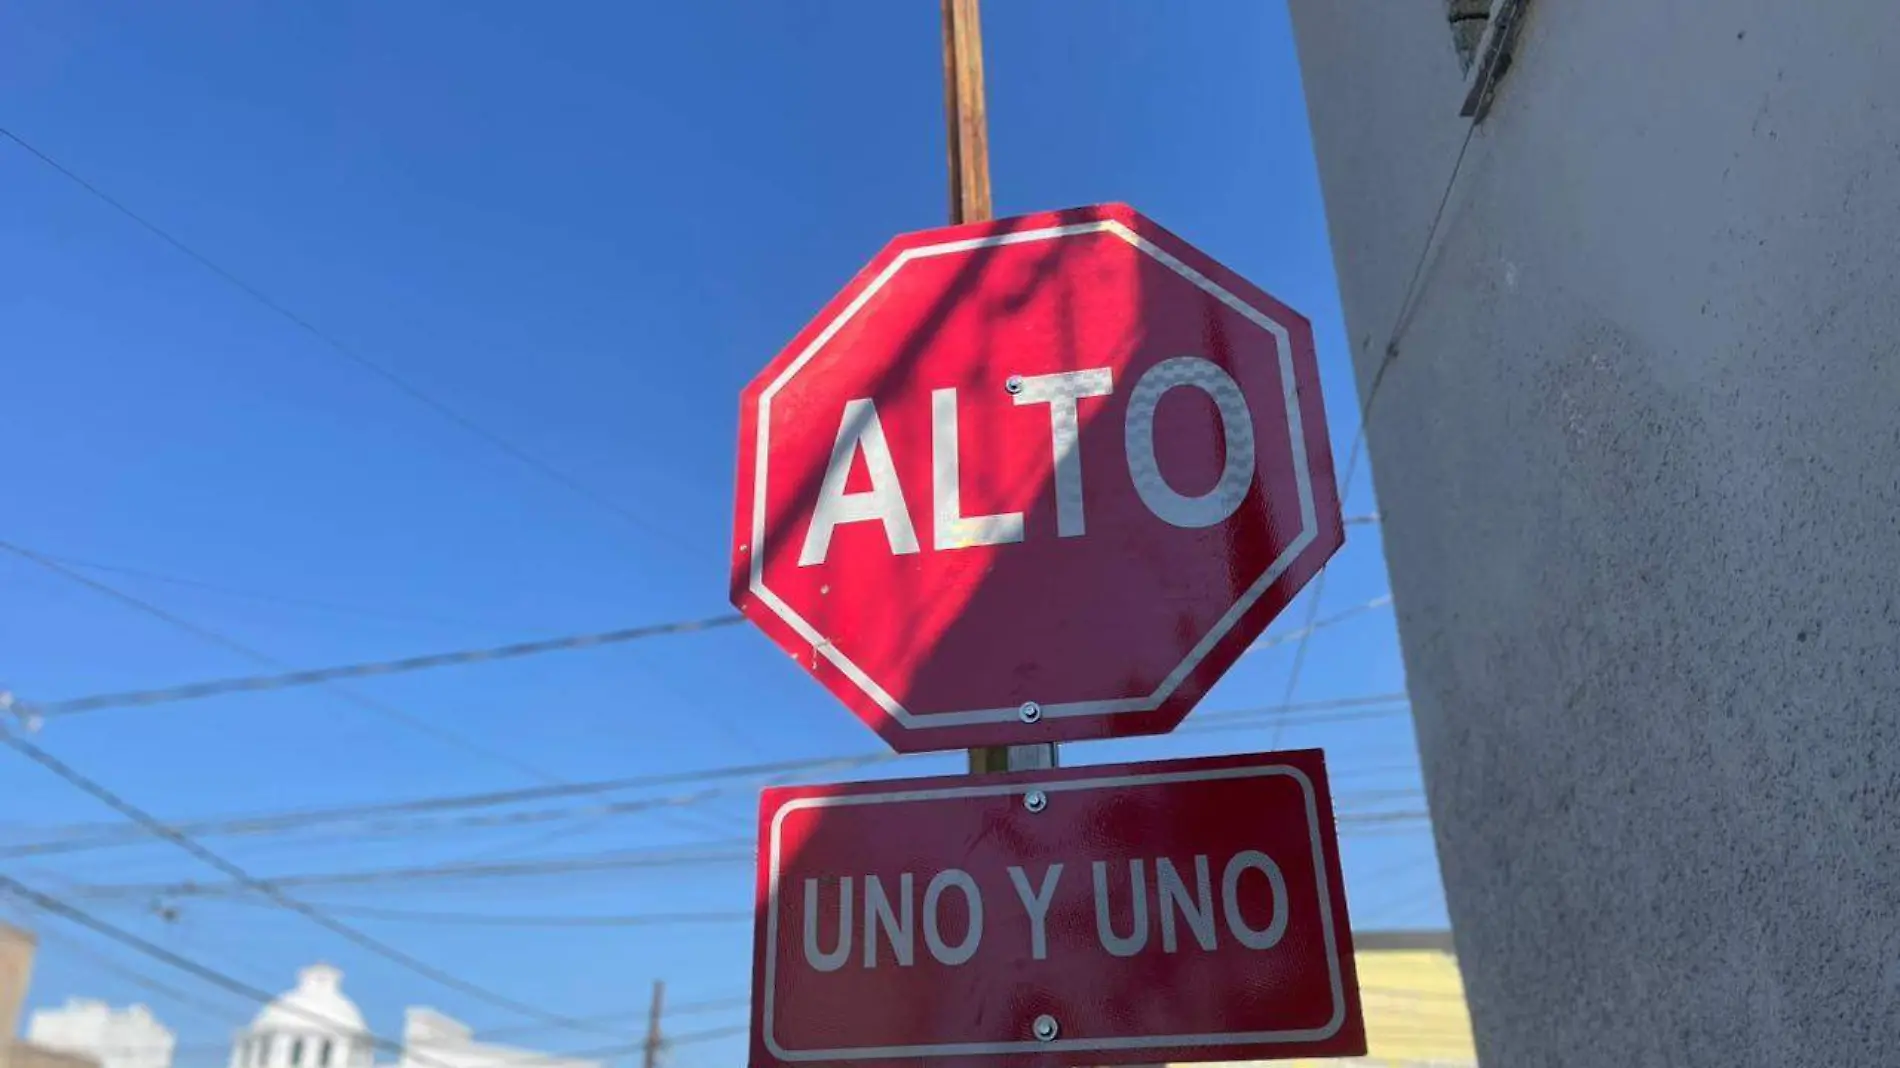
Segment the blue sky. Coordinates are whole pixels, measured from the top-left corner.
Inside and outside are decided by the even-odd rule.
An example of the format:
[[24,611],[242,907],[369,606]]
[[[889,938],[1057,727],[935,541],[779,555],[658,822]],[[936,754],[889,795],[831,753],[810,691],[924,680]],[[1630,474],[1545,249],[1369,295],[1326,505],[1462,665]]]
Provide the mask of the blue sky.
[[[98,569],[84,572],[289,664],[311,666],[722,613],[738,389],[892,233],[941,224],[946,202],[935,3],[526,4],[415,2],[314,5],[21,3],[1,12],[0,122],[334,338],[584,484],[613,509],[557,485],[379,379],[8,143],[0,143],[0,393],[5,411],[0,538],[63,558],[198,580],[219,590]],[[1357,423],[1326,231],[1285,12],[1275,3],[1050,3],[990,4],[985,16],[995,197],[1001,214],[1126,200],[1310,316],[1316,327],[1337,457],[1343,463]],[[878,750],[877,740],[751,630],[736,629],[359,684],[352,690],[568,781]],[[39,741],[89,774],[166,817],[217,815],[506,788],[537,781],[509,763],[449,747],[320,689],[79,716],[49,725]],[[579,1015],[639,1010],[656,976],[687,1002],[744,993],[749,959],[744,926],[553,930],[361,921],[375,935],[511,996]],[[259,665],[17,559],[0,559],[0,684],[33,701],[250,672]],[[165,945],[274,990],[319,956],[339,964],[376,1029],[395,1032],[403,1004],[431,1004],[486,1027],[522,1022],[364,953],[296,917],[250,906],[191,902],[168,924],[121,899],[89,906]],[[740,789],[672,817],[599,819],[552,843],[520,828],[390,840],[213,841],[261,875],[353,870],[484,856],[527,859],[743,837],[754,800]],[[743,863],[309,895],[336,903],[464,912],[594,914],[745,907],[751,881]],[[1415,821],[1347,836],[1348,885],[1361,927],[1444,922],[1428,831]],[[1410,722],[1402,717],[1288,727],[1277,743],[1329,747],[1340,794],[1366,793],[1365,811],[1421,810]],[[1298,699],[1352,697],[1404,686],[1389,609],[1322,630],[1309,646]],[[167,1000],[56,941],[45,946],[34,1005],[77,994],[148,1002],[190,1042],[220,1042],[251,1010],[214,992],[223,1016]],[[44,888],[213,877],[177,852],[144,848],[0,864]],[[0,768],[0,843],[110,813],[15,757]],[[1277,739],[1263,720],[1249,729],[1071,748],[1072,764],[1266,747]],[[1322,618],[1386,592],[1377,526],[1355,526],[1327,578]],[[1291,644],[1246,657],[1203,711],[1278,704],[1293,660]],[[608,1034],[527,1033],[522,1042],[578,1050],[638,1034],[632,1017]],[[732,1063],[743,1050],[738,1038],[680,1047],[675,1065]],[[83,938],[88,951],[188,989],[194,981]],[[1345,494],[1349,515],[1376,510],[1364,462]],[[679,1032],[737,1022],[737,1011],[677,1020]],[[877,773],[944,771],[944,757]],[[1299,625],[1304,597],[1277,628]]]

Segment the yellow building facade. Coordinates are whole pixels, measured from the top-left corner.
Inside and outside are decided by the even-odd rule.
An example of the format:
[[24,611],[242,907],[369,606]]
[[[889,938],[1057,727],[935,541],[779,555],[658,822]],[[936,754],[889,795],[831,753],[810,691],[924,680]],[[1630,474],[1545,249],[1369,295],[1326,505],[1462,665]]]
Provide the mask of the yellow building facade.
[[1242,1062],[1250,1068],[1341,1068],[1352,1065],[1392,1068],[1474,1068],[1478,1064],[1462,982],[1448,931],[1364,932],[1355,935],[1355,960],[1368,1038],[1368,1054],[1362,1058],[1318,1060],[1308,1059]]

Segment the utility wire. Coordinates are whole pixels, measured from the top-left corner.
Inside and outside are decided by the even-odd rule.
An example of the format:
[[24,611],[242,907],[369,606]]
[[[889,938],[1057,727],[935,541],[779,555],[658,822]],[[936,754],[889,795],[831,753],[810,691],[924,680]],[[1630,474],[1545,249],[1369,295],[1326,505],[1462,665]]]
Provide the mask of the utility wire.
[[[458,912],[437,910],[414,910],[325,902],[321,906],[331,913],[373,920],[447,926],[537,928],[629,928],[661,926],[714,925],[748,923],[755,918],[751,910],[739,910],[608,915],[508,914]],[[240,903],[253,903],[242,898],[232,899]]]
[[139,213],[10,129],[0,127],[0,137],[6,138],[69,181],[216,276],[339,355],[421,405],[549,481],[678,548],[677,536],[654,525],[648,518],[600,494],[563,471],[474,420],[310,321]]
[[[555,1060],[576,1059],[603,1059],[645,1050],[645,1040],[637,1044],[618,1044],[587,1051],[550,1054],[526,1053],[489,1062],[492,1068],[522,1068]],[[683,1044],[694,1044],[737,1035],[749,1030],[749,1023],[719,1027],[677,1036],[664,1036],[662,1048]],[[175,1055],[220,1055],[230,1052],[230,1043],[204,1042],[178,1042],[169,1049]],[[109,1057],[159,1054],[165,1051],[165,1046],[98,1046],[89,1051]],[[519,1029],[502,1028],[498,1029],[474,1029],[478,1040],[483,1042],[537,1032]],[[589,1019],[627,1019],[636,1014],[621,1013]],[[667,1015],[679,1015],[670,1006]]]
[[[229,1007],[209,1002],[176,986],[151,977],[91,949],[78,940],[40,929],[34,933],[42,942],[57,944],[66,952],[89,961],[100,970],[165,998],[171,1003],[190,1010],[207,1019],[221,1023],[228,1022],[232,1013]],[[668,1018],[724,1011],[750,1006],[749,994],[668,1005],[666,1010]],[[544,1032],[549,1028],[541,1023],[491,1028],[477,1027],[472,1029],[482,1040],[489,1041]],[[174,1052],[223,1053],[230,1049],[228,1042],[178,1042],[172,1047]],[[645,1015],[645,1009],[620,1011],[582,1017],[588,1024],[609,1024]],[[154,1045],[111,1046],[102,1052],[125,1055],[144,1052],[160,1053],[165,1047]],[[749,911],[735,914],[706,914],[711,915],[736,915],[748,920],[753,916]],[[26,916],[25,909],[12,909],[16,916]]]
[[[710,1001],[665,1005],[665,1016],[669,1019],[686,1015],[748,1007],[751,1001],[748,995]],[[476,1029],[476,1033],[483,1041],[507,1038],[513,1038],[542,1032],[546,1029],[537,1025],[486,1029]],[[642,1008],[637,1010],[622,1010],[585,1017],[590,1021],[600,1023],[629,1020],[638,1017],[645,1017],[649,1009]]]
[[[749,994],[717,999],[665,1005],[665,1016],[669,1019],[688,1015],[747,1008],[751,1002]],[[526,1035],[542,1032],[544,1028],[533,1025],[482,1030],[478,1029],[476,1033],[486,1040]],[[636,1010],[622,1010],[586,1017],[591,1021],[603,1023],[645,1016],[649,1010],[643,1008]]]
[[[51,718],[114,708],[165,704],[243,692],[251,693],[329,683],[345,679],[398,674],[576,650],[732,626],[744,621],[740,614],[721,615],[480,648],[256,676],[219,679],[171,687],[98,694],[50,702],[13,701],[12,709],[21,715]],[[1323,621],[1309,619],[1300,630],[1264,639],[1256,648],[1279,644],[1344,621],[1359,612],[1353,611]],[[50,558],[0,541],[0,548],[57,566]],[[1361,608],[1365,612],[1388,603],[1386,594]],[[110,590],[80,575],[76,578],[98,588]],[[112,594],[126,600],[136,600],[114,590]],[[227,638],[209,636],[229,647]]]
[[661,636],[696,632],[736,625],[743,617],[727,614],[697,619],[639,626],[482,648],[267,675],[220,679],[174,687],[100,694],[46,703],[12,702],[13,711],[27,717],[54,718],[113,708],[159,705],[238,693],[251,693],[331,683],[346,679],[384,676],[612,645]]
[[[0,889],[43,911],[60,917],[221,989],[265,1006],[281,1005],[284,1010],[324,1027],[334,1026],[334,1021],[297,1005],[293,1000],[280,1001],[278,996],[158,945],[103,920],[79,908],[0,873]],[[405,1049],[403,1044],[370,1033],[365,1036],[376,1047],[407,1057],[434,1068],[455,1068],[445,1063]]]
[[1335,725],[1339,723],[1397,718],[1409,715],[1410,705],[1401,704],[1388,708],[1306,717],[1272,716],[1264,715],[1238,720],[1188,725],[1174,731],[1174,735],[1224,733],[1258,730],[1263,723],[1271,723],[1277,731],[1285,728],[1314,725]]
[[[557,781],[556,777],[401,711],[332,685],[340,680],[398,674],[562,652],[732,626],[742,622],[743,616],[729,614],[457,651],[304,670],[291,670],[280,660],[72,569],[52,556],[0,540],[0,551],[10,552],[143,613],[256,662],[279,670],[274,674],[218,679],[170,687],[97,694],[51,702],[30,702],[0,691],[0,713],[11,711],[24,722],[123,707],[145,707],[239,693],[252,693],[314,685],[324,686],[348,700],[446,743],[508,764],[545,781]],[[1387,594],[1358,607],[1320,621],[1310,608],[1307,622],[1298,630],[1264,638],[1247,651],[1260,650],[1300,639],[1295,661],[1296,674],[1309,635],[1390,602]],[[1313,586],[1316,593],[1324,586],[1323,570]],[[1290,701],[1283,701],[1283,710],[1293,710]]]
[[[43,943],[59,944],[63,951],[91,962],[98,969],[152,993],[165,997],[178,1006],[189,1010],[207,1019],[223,1023],[231,1017],[229,1007],[211,1002],[163,981],[126,966],[106,955],[95,951],[76,938],[64,937],[54,932],[34,931],[35,937]],[[19,917],[27,916],[26,908],[22,907],[11,910]]]
[[[79,572],[35,550],[0,539],[0,550],[25,560],[75,584],[83,586],[118,603],[257,664],[280,671],[289,669],[286,663],[254,647],[169,612],[155,604]],[[554,776],[507,753],[483,745],[402,710],[325,681],[325,688],[342,700],[454,748],[502,764],[543,782],[559,781]],[[0,695],[0,714],[10,708],[27,722],[50,713],[35,705],[11,699],[11,695]]]
[[[1471,118],[1432,216],[1426,234],[1402,295],[1395,321],[1361,406],[1359,422],[1340,483],[1342,500],[1349,494],[1354,474],[1366,443],[1367,429],[1374,402],[1389,369],[1398,356],[1400,342],[1410,324],[1416,298],[1441,224],[1481,118],[1481,114]],[[1318,615],[1329,568],[1323,568],[1314,580],[1302,629],[1305,633],[1296,647],[1281,704],[1290,704],[1295,696],[1310,643],[1313,625]],[[1269,750],[1277,745],[1282,729],[1276,726],[1268,746]],[[1488,72],[1486,84],[1480,89],[1480,97],[1488,95],[1493,74]]]
[[[895,754],[877,753],[845,757],[824,757],[666,773],[458,795],[440,795],[410,800],[260,814],[255,816],[185,821],[174,825],[180,832],[195,835],[259,833],[394,814],[464,810],[567,797],[588,796],[646,788],[829,770],[844,770],[901,759]],[[115,827],[100,836],[118,841],[142,841],[150,835],[131,827]],[[98,831],[97,824],[78,828],[83,832]]]
[[434,966],[398,948],[374,938],[281,891],[275,884],[252,876],[248,871],[175,829],[34,744],[0,728],[0,741],[77,789],[94,798],[254,892],[369,951],[439,985],[522,1015],[563,1026],[572,1026],[569,1018],[493,991]]
[[[710,843],[694,849],[642,850],[585,854],[536,860],[470,864],[448,864],[335,872],[284,874],[256,881],[274,887],[331,889],[417,882],[569,875],[592,872],[749,864],[757,860],[753,842],[747,838]],[[256,888],[243,880],[209,883],[188,880],[171,882],[125,883],[74,886],[70,895],[87,900],[230,898]],[[1424,809],[1345,811],[1334,816],[1342,831],[1416,822],[1429,818]],[[629,922],[610,925],[634,926]]]
[[671,1016],[691,1015],[749,1007],[751,999],[749,994],[687,1002],[666,1006],[666,1015]]
[[[258,302],[271,311],[314,337],[336,352],[365,370],[384,380],[387,384],[434,411],[439,415],[508,455],[513,459],[569,490],[613,512],[632,523],[652,533],[660,533],[643,517],[597,494],[561,471],[534,456],[493,432],[486,429],[409,382],[382,365],[370,359],[319,328],[309,321],[273,299],[263,292],[208,258],[144,217],[140,215],[81,176],[9,130],[0,127],[0,136],[4,136],[64,177],[163,241],[224,281]],[[1291,707],[1291,697],[1297,683],[1297,677],[1300,665],[1304,658],[1306,643],[1313,631],[1318,602],[1324,578],[1324,570],[1316,583],[1309,618],[1300,635],[1301,644],[1296,654],[1293,677],[1289,682],[1287,697],[1282,702],[1282,708]],[[709,1039],[742,1032],[744,1027],[719,1029],[695,1035],[683,1036],[670,1040],[672,1044]],[[91,710],[86,708],[61,708],[68,703],[64,702],[57,705],[41,707],[37,709],[29,707],[27,711],[45,715],[71,714],[75,712]],[[201,859],[215,858],[215,854],[203,853],[191,849],[179,836],[153,821],[153,825],[159,834],[185,846]],[[600,1056],[635,1051],[643,1048],[644,1043],[640,1043],[570,1056]],[[1431,228],[1434,234],[1450,195],[1450,187],[1441,201]],[[266,1003],[274,1000],[272,996],[252,989],[239,991],[250,997],[259,998]],[[31,891],[14,881],[0,876],[5,885],[9,885],[16,893],[24,891],[31,896]],[[1408,284],[1408,295],[1402,307],[1410,301],[1409,292],[1423,266],[1426,253],[1421,251],[1419,268],[1414,271],[1414,282]],[[1465,145],[1461,147],[1458,161],[1461,166],[1464,155],[1464,148],[1468,146],[1476,125],[1475,121],[1466,135]],[[326,678],[306,678],[289,685],[307,685],[331,680]],[[1358,449],[1356,441],[1353,460],[1349,461],[1347,482],[1349,482],[1352,468],[1356,463]],[[1374,381],[1374,393],[1386,367],[1383,363]],[[392,670],[420,670],[421,666],[392,667]],[[268,884],[259,884],[253,888],[268,893]],[[722,625],[716,622],[710,623],[702,622],[701,626],[692,629],[702,629],[707,625]],[[415,660],[427,660],[431,658],[411,658],[411,662],[395,662],[395,664],[411,663]],[[1364,431],[1364,420],[1362,416],[1360,435],[1362,440]],[[222,868],[222,861],[207,860]],[[1453,176],[1454,183],[1457,176],[1457,168],[1455,164]],[[531,655],[524,652],[501,655]],[[379,1043],[400,1048],[397,1044],[383,1043],[379,1039]],[[1368,393],[1368,410],[1373,393]],[[1353,521],[1360,521],[1367,517],[1353,517]],[[86,924],[96,930],[101,930],[100,926]],[[201,978],[208,978],[205,974],[194,971]],[[193,696],[210,696],[210,693],[200,693]],[[1432,237],[1428,233],[1427,252]],[[387,672],[376,671],[363,674],[379,674]],[[70,920],[76,917],[62,911]],[[107,801],[116,808],[121,807],[117,803]],[[45,902],[35,901],[42,907],[46,907]],[[531,646],[544,643],[522,643]],[[495,656],[478,658],[481,659],[500,658]],[[178,961],[167,961],[177,967]],[[1394,345],[1399,331],[1395,330]],[[430,667],[442,665],[436,664],[424,664]],[[353,674],[335,677],[355,677]],[[1405,321],[1403,311],[1400,324]],[[313,673],[297,673],[297,675],[308,675]],[[1387,363],[1391,354],[1389,346]],[[10,745],[16,740],[8,739]],[[573,649],[580,646],[566,646]],[[226,989],[236,989],[232,985]],[[734,618],[728,622],[737,622]],[[535,651],[553,651],[551,649]],[[154,703],[141,701],[136,703]],[[29,743],[22,743],[32,748]],[[188,699],[181,697],[173,699]]]
[[[539,847],[598,827],[603,819],[646,812],[681,811],[692,805],[739,793],[739,788],[710,788],[687,794],[602,805],[536,809],[521,812],[477,813],[456,816],[377,820],[363,824],[316,827],[314,833],[284,844],[296,846],[318,845],[338,841],[357,842],[406,838],[444,832],[501,830],[555,823],[566,824],[553,832],[529,843],[513,843],[496,849],[494,856],[480,855],[464,858],[471,863]],[[143,845],[151,837],[135,827],[107,831],[86,831],[73,836],[0,847],[0,859],[73,854]],[[272,828],[243,827],[197,833],[199,837],[290,835],[305,829],[300,827]]]
[[[397,802],[176,822],[173,829],[196,837],[272,835],[342,824],[338,832],[354,837],[409,834],[471,827],[480,829],[681,808],[784,781],[800,772],[839,771],[917,759],[889,752],[742,766],[471,795],[454,795]],[[688,793],[602,805],[492,814],[475,813],[403,823],[399,818],[411,813],[437,813],[509,805],[524,801],[588,795],[660,785],[737,779],[737,785],[705,787]],[[84,824],[68,827],[56,837],[0,847],[0,859],[69,854],[141,844],[152,836],[137,826]],[[1283,716],[1292,726],[1340,723],[1402,714],[1407,710],[1401,693],[1304,703],[1293,708],[1318,710],[1314,716]],[[1209,733],[1256,728],[1260,721],[1279,710],[1240,709],[1198,714],[1176,734]]]
[[[651,812],[684,812],[717,800],[752,795],[754,790],[774,784],[780,776],[741,781],[735,785],[706,787],[689,793],[619,802],[514,811],[382,820],[318,830],[320,836],[283,844],[305,846],[336,840],[363,841],[466,831],[483,831],[555,824],[562,825],[527,844],[509,844],[499,855],[544,846],[560,839],[600,829],[605,820]],[[82,836],[0,848],[0,858],[66,854],[142,844],[147,838]],[[1287,717],[1292,724],[1333,724],[1402,715],[1407,709],[1401,704],[1388,708],[1329,712],[1308,717]],[[1189,725],[1185,733],[1210,733],[1254,728],[1264,716],[1228,716]],[[479,854],[461,859],[464,864],[500,859],[498,855]],[[716,827],[718,835],[732,834],[734,826]],[[753,829],[748,822],[740,829],[748,833]],[[1341,800],[1366,794],[1339,795]]]
[[[288,664],[225,635],[183,619],[143,599],[73,570],[43,553],[0,540],[0,551],[10,552],[62,577],[200,638],[280,672],[290,669]],[[378,700],[371,699],[328,680],[316,680],[318,685],[353,705],[395,722],[446,745],[509,767],[526,776],[547,784],[562,784],[562,778],[512,754],[482,744]],[[0,691],[0,718],[11,707],[29,725],[41,713],[29,704],[23,705],[8,694]],[[678,819],[674,813],[661,812],[662,819]]]
[[[555,815],[609,811],[631,812],[685,805],[801,775],[845,772],[878,765],[928,758],[885,752],[807,758],[466,794],[442,795],[399,801],[176,821],[170,828],[195,837],[270,834],[334,824],[389,826],[372,822],[386,818],[463,811],[672,786],[695,786],[701,789],[668,797],[639,799],[596,808],[557,810]],[[1407,696],[1401,691],[1305,702],[1290,706],[1212,710],[1195,714],[1176,733],[1212,730],[1273,716],[1315,713],[1294,724],[1349,720],[1354,712],[1375,711],[1382,716],[1402,711]],[[83,824],[65,827],[58,838],[0,847],[0,859],[78,852],[139,843],[152,835],[138,826]],[[540,822],[552,817],[543,812],[464,817],[474,826]],[[739,780],[736,786],[716,787],[708,784]]]
[[44,558],[73,567],[210,593],[216,595],[377,620],[450,626],[494,628],[502,625],[499,621],[453,617],[250,589],[145,568],[78,558],[62,554],[41,553]]
[[1392,605],[1392,596],[1386,593],[1300,628],[1282,633],[1265,635],[1244,651],[1243,655],[1268,649],[1302,640],[1314,632],[1338,625],[1357,617]]
[[[1317,623],[1325,586],[1331,567],[1325,567],[1315,576],[1302,625],[1295,632],[1298,636],[1281,702],[1283,708],[1291,706],[1299,684],[1312,637],[1319,629]],[[1366,410],[1362,415],[1361,425],[1354,438],[1340,483],[1342,496],[1349,492],[1365,439],[1364,417],[1369,414],[1370,394]],[[1276,722],[1271,733],[1267,748],[1271,750],[1277,748],[1285,727]]]
[[[663,1049],[684,1045],[695,1044],[745,1034],[750,1030],[750,1023],[725,1026],[677,1035],[664,1036],[661,1045]],[[595,1060],[606,1060],[621,1056],[643,1052],[647,1047],[646,1040],[640,1042],[571,1051],[549,1056],[564,1059]],[[533,1059],[528,1058],[510,1064],[531,1064]]]
[[635,850],[586,854],[537,860],[471,864],[457,863],[333,872],[287,874],[250,882],[240,879],[216,883],[193,881],[75,886],[69,893],[85,900],[226,897],[256,890],[253,882],[276,888],[333,888],[418,882],[546,876],[635,869],[698,867],[750,863],[756,858],[751,840],[733,840],[694,849]]

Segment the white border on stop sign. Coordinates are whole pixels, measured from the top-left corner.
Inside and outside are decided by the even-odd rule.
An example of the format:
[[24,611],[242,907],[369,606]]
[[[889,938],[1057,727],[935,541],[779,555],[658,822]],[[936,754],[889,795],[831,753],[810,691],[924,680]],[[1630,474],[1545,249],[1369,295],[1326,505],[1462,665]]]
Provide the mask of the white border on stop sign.
[[1052,718],[1143,713],[1159,708],[1214,648],[1319,535],[1290,340],[1283,325],[1115,219],[1109,219],[942,243],[903,251],[763,390],[758,398],[749,587],[758,599],[904,728],[911,730],[1017,721],[1019,706],[914,715],[767,586],[764,580],[767,486],[770,450],[770,405],[773,398],[897,272],[913,260],[974,250],[1109,232],[1222,302],[1275,338],[1301,516],[1301,531],[1267,569],[1218,620],[1153,692],[1141,697],[1041,704],[1041,715]]
[[[771,1055],[785,1062],[846,1061],[1039,1052],[1077,1052],[1319,1042],[1334,1036],[1345,1023],[1348,1013],[1317,798],[1311,779],[1296,766],[1278,764],[1102,778],[973,785],[800,799],[786,804],[773,815],[768,862],[769,889],[762,998],[762,1039]],[[1035,788],[1048,793],[1238,779],[1284,775],[1299,783],[1305,804],[1334,1012],[1324,1027],[1304,1030],[1126,1037],[1093,1039],[1082,1038],[874,1047],[796,1051],[782,1049],[774,1035],[782,823],[789,814],[807,809],[1020,794]]]

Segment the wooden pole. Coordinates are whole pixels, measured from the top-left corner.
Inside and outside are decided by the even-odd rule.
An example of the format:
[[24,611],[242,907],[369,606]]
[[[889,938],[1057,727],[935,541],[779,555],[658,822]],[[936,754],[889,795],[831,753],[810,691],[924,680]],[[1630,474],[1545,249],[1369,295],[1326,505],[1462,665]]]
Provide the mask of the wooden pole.
[[948,145],[951,224],[986,221],[993,218],[987,143],[987,123],[978,0],[942,0],[944,76]]
[[[978,0],[942,0],[943,30],[943,59],[948,157],[950,223],[955,224],[988,221],[993,218],[987,137],[987,122]],[[1057,766],[1056,745],[1046,743],[1014,746],[969,749],[969,766],[972,774]]]
[[661,1025],[663,1008],[664,988],[664,980],[656,980],[653,985],[649,1011],[647,1032],[644,1044],[644,1053],[643,1064],[644,1068],[658,1068],[663,1043]]

